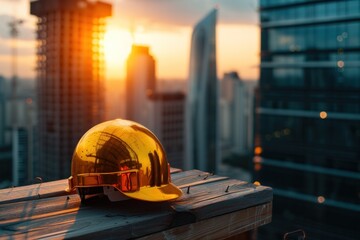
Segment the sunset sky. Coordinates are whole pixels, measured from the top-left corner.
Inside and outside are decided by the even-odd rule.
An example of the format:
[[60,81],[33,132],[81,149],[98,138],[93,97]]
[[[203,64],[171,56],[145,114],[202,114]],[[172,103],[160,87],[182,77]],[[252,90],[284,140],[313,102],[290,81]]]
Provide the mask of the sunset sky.
[[[126,76],[125,67],[125,62],[133,43],[146,45],[150,46],[150,51],[156,60],[157,67],[156,74],[159,79],[169,80],[174,79],[187,79],[189,67],[190,45],[192,27],[214,7],[218,7],[217,44],[217,51],[218,77],[222,77],[224,72],[234,70],[239,72],[241,77],[246,80],[254,80],[258,79],[259,49],[260,44],[256,0],[150,0],[106,0],[113,4],[113,17],[108,19],[108,26],[104,41],[107,66],[106,78],[114,80],[122,79]],[[14,15],[26,21],[21,26],[17,44],[18,48],[18,75],[22,78],[35,78],[35,27],[36,17],[29,15],[29,0],[0,0],[0,75],[11,77],[11,44],[8,23],[12,20]]]

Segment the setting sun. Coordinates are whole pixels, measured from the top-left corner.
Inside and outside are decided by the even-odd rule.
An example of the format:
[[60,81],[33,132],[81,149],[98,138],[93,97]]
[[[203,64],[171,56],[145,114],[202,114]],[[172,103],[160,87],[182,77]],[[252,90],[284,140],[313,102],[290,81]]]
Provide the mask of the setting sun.
[[131,33],[124,29],[119,29],[111,28],[105,33],[104,40],[104,50],[105,58],[107,69],[107,77],[110,79],[119,78],[120,75],[123,75],[125,61],[131,50],[132,40]]
[[[150,54],[156,59],[156,74],[159,79],[187,79],[189,67],[190,46],[192,29],[191,27],[174,27],[170,30],[165,28],[161,29],[150,29],[146,26],[140,25],[135,27],[133,32],[124,27],[114,24],[110,24],[103,40],[105,54],[106,68],[106,73],[107,79],[113,80],[117,79],[122,81],[126,76],[126,60],[131,50],[132,44],[145,45],[150,47]],[[238,25],[223,25],[219,24],[217,37],[218,69],[218,77],[221,78],[226,71],[238,71],[240,75],[243,79],[257,79],[258,75],[258,68],[255,67],[259,64],[257,52],[257,48],[259,44],[258,39],[259,32],[256,26]]]
[[[124,28],[110,25],[106,33],[105,34],[103,43],[106,65],[106,71],[107,79],[113,80],[118,79],[124,79],[126,75],[126,60],[131,50],[132,43],[133,44],[150,46],[150,53],[156,60],[156,72],[159,73],[160,77],[173,78],[177,76],[183,79],[187,77],[188,64],[187,62],[189,47],[190,28],[178,28],[177,31],[145,31],[143,26],[137,26],[134,32],[132,32]],[[180,45],[183,49],[177,47]]]

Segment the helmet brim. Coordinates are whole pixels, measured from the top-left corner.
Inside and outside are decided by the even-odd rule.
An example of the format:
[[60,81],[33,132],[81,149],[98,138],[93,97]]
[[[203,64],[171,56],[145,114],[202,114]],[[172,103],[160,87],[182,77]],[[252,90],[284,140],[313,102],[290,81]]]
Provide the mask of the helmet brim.
[[167,183],[169,184],[158,187],[157,186],[153,187],[147,186],[141,187],[139,191],[133,192],[122,192],[119,188],[118,190],[125,195],[131,198],[146,201],[155,202],[159,202],[173,200],[178,198],[182,196],[182,191],[172,183]]

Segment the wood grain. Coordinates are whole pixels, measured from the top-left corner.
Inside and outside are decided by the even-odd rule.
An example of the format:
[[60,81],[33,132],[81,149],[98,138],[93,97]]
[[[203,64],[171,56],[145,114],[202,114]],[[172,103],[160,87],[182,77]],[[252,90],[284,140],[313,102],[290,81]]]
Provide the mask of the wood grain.
[[26,186],[9,188],[0,190],[0,204],[23,201],[32,200],[43,198],[47,198],[57,196],[66,195],[70,194],[65,191],[68,183],[66,178],[61,180],[41,183]]
[[176,239],[178,240],[189,239],[224,239],[238,235],[249,230],[254,229],[271,222],[272,210],[272,203],[271,202],[254,207],[252,207],[213,218],[208,219],[191,224],[189,224],[153,234],[140,238],[142,240]]
[[213,175],[207,172],[203,172],[199,170],[190,170],[188,171],[181,172],[172,175],[172,181],[177,187],[181,188],[208,183],[211,182],[223,180],[229,178],[223,176]]
[[272,201],[273,194],[271,188],[262,186],[257,186],[239,180],[231,179],[225,179],[223,180],[194,186],[189,189],[189,195],[183,188],[184,195],[173,204],[175,211],[180,212],[188,212],[194,215],[197,220],[204,219],[223,214],[227,212],[231,212],[253,206]]
[[174,201],[159,203],[145,202],[131,199],[119,202],[111,202],[104,196],[95,196],[88,199],[84,205],[77,194],[68,194],[64,190],[67,184],[66,180],[62,180],[10,189],[0,190],[0,239],[79,238],[98,239],[131,239],[141,237],[145,239],[218,239],[227,238],[262,225],[271,221],[272,189],[268,187],[254,185],[242,181],[214,175],[196,170],[189,171],[175,171],[171,173],[173,182],[183,190],[183,197]]
[[109,232],[120,234],[122,240],[148,234],[166,229],[171,225],[173,210],[168,203],[151,203],[132,200],[114,203],[109,202],[106,198],[101,198],[95,197],[89,200],[86,205],[80,204],[80,198],[76,195],[69,195],[70,200],[64,196],[46,199],[35,200],[27,202],[12,203],[3,205],[1,210],[0,229],[0,237],[30,238],[34,239],[47,237],[66,238],[92,236],[102,237],[109,234]]
[[[66,178],[61,180],[53,181],[49,182],[45,182],[31,185],[18,187],[9,188],[0,190],[0,205],[2,204],[16,202],[31,200],[48,198],[56,196],[63,196],[72,194],[74,193],[69,193],[64,190],[68,187],[68,182]],[[170,168],[171,175],[180,172],[183,170],[176,168]]]

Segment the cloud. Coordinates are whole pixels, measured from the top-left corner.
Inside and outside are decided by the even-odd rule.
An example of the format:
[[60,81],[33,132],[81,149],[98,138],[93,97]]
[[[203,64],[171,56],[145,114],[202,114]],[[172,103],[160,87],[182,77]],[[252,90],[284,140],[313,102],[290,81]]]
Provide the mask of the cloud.
[[144,23],[186,26],[193,26],[212,9],[216,6],[219,10],[218,22],[221,24],[257,24],[257,14],[256,10],[257,6],[257,1],[253,0],[150,0],[113,0],[114,15],[122,21],[133,23],[146,22]]

